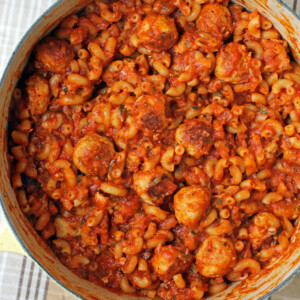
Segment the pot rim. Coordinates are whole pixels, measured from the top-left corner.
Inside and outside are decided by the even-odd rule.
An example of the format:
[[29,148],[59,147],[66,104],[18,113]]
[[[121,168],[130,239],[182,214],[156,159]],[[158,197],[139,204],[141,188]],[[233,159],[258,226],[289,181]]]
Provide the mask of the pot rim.
[[[3,198],[0,190],[0,206],[7,221],[11,230],[19,243],[24,249],[29,257],[53,280],[61,287],[66,290],[79,299],[84,299],[69,288],[67,287],[54,277],[47,269],[43,267],[41,263],[33,256],[31,252],[20,237],[18,232],[15,229],[8,214],[3,202]],[[31,25],[23,35],[15,47],[6,65],[2,75],[0,79],[0,88],[3,84],[4,78],[17,54],[20,47],[24,42],[31,32],[42,20],[46,16],[56,7],[60,4],[66,0],[57,0],[52,4],[42,13],[39,16]],[[293,272],[279,284],[275,287],[268,293],[260,298],[259,300],[266,300],[272,296],[275,292],[282,288],[300,272],[300,262],[297,268]],[[281,0],[274,0],[277,2],[290,12],[300,21],[300,16],[292,9],[285,3]]]

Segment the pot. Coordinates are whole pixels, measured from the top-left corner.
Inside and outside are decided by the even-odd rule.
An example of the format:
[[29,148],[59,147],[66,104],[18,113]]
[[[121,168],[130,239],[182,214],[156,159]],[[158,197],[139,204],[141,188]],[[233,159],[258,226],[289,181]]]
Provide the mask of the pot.
[[[133,296],[119,295],[76,276],[63,265],[36,232],[19,208],[15,195],[10,183],[9,168],[7,157],[7,124],[11,95],[28,57],[34,46],[42,36],[54,28],[57,23],[64,17],[78,10],[91,1],[83,0],[59,0],[50,7],[35,23],[27,32],[17,47],[10,60],[0,84],[0,163],[0,188],[1,202],[7,222],[0,233],[0,250],[22,253],[34,259],[49,276],[70,292],[85,299],[132,299]],[[265,299],[284,285],[296,275],[300,267],[300,222],[297,222],[295,234],[292,238],[290,247],[283,255],[280,260],[264,268],[259,275],[253,276],[243,281],[234,283],[225,291],[209,298],[216,300]],[[257,10],[271,21],[289,43],[293,51],[295,59],[300,62],[300,19],[286,6],[282,2],[274,0],[236,0],[235,2],[242,5],[251,10]],[[135,299],[144,299],[139,296]]]

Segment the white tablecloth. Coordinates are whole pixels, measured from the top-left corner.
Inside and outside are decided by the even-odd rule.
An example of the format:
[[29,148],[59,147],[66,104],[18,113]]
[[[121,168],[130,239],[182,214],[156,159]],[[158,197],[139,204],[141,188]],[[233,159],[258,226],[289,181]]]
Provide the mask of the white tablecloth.
[[[7,253],[0,253],[0,300],[66,300],[76,299],[66,292],[52,280],[32,261],[28,258],[17,254]],[[40,14],[53,4],[56,0],[0,0],[0,75],[1,77],[8,60],[18,42],[23,35]],[[297,277],[286,288],[272,296],[272,300],[293,300],[300,299],[300,276]],[[293,9],[300,15],[300,1],[296,0],[284,0],[285,3]],[[0,222],[3,217],[0,212]]]

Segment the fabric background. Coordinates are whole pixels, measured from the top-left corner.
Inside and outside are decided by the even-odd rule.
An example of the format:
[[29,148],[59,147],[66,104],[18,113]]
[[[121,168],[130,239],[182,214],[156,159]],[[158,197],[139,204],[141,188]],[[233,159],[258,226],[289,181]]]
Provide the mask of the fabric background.
[[[21,255],[9,253],[0,253],[0,300],[70,300],[78,299],[67,292],[51,279],[31,259]],[[1,77],[9,58],[18,42],[33,22],[37,19],[39,15],[55,2],[55,0],[0,0],[0,77]],[[297,276],[291,283],[282,290],[272,296],[272,300],[293,300],[300,299],[300,276]],[[300,15],[300,1],[296,0],[283,0],[287,5],[293,9]],[[2,213],[0,211],[0,227],[3,219]]]

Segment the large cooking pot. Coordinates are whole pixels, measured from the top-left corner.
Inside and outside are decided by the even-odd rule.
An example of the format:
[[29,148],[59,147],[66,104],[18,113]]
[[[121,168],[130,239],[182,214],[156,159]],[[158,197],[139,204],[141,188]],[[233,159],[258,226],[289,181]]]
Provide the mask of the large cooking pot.
[[[1,114],[0,121],[0,192],[2,205],[7,221],[7,227],[2,226],[0,240],[0,250],[12,251],[26,254],[35,260],[48,274],[52,278],[69,291],[85,299],[132,299],[132,296],[120,296],[76,276],[64,266],[60,262],[36,232],[19,208],[15,195],[10,183],[9,168],[7,157],[7,124],[10,100],[13,89],[20,75],[27,58],[38,40],[50,30],[65,16],[79,9],[91,1],[83,0],[59,0],[46,11],[28,31],[17,47],[10,60],[0,84],[0,110]],[[233,300],[248,299],[265,299],[294,277],[300,268],[300,222],[297,222],[296,231],[290,247],[280,260],[265,268],[258,275],[232,285],[225,291],[209,298],[214,300],[229,299]],[[260,13],[270,20],[290,44],[296,59],[300,62],[300,19],[290,9],[280,2],[275,0],[237,0],[236,2],[251,10],[258,9]]]

